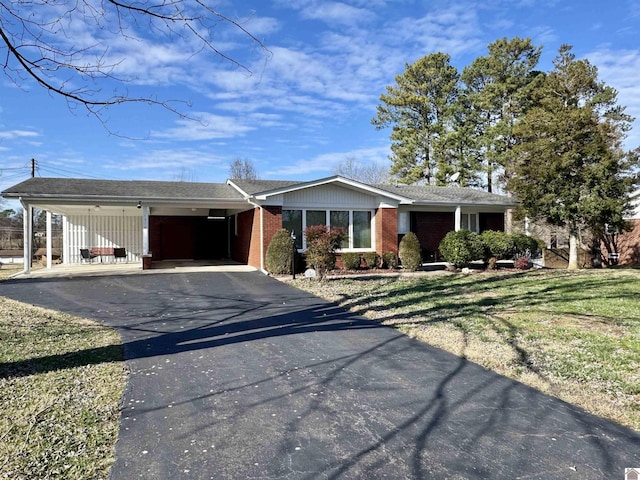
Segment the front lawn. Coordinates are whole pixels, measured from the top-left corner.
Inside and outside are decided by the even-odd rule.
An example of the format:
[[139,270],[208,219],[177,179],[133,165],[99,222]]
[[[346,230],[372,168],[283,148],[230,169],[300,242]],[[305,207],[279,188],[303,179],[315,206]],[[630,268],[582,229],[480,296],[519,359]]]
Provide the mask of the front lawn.
[[114,330],[90,321],[28,305],[0,297],[0,479],[56,478],[61,479],[106,479],[114,457],[114,447],[118,432],[119,404],[125,384],[125,376],[120,337]]
[[293,281],[294,285],[435,346],[442,348],[592,412],[640,431],[640,270],[610,270],[503,272],[460,274],[433,273],[417,277],[391,277],[329,278],[322,282],[300,279]]

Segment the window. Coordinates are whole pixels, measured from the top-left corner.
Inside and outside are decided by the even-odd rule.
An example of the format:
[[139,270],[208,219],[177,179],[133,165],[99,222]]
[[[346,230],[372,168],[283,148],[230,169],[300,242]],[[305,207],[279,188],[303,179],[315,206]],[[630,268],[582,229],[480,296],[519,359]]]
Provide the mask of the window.
[[460,228],[466,230],[470,230],[470,231],[478,233],[478,214],[476,213],[471,214],[467,213],[463,213],[461,216],[461,224]]
[[349,232],[349,211],[330,211],[330,228],[337,228],[341,229],[346,233],[347,237],[342,242],[340,246],[341,249],[349,248],[350,239]]
[[290,232],[293,232],[296,237],[295,244],[296,242],[296,248],[302,249],[303,241],[303,235],[302,210],[282,210],[282,227]]
[[321,211],[313,210],[306,210],[306,227],[317,225],[327,225],[326,216],[326,211],[322,210]]
[[347,237],[340,246],[341,249],[373,249],[372,221],[374,213],[370,210],[282,210],[282,226],[289,231],[294,231],[296,236],[296,248],[301,249],[306,248],[306,241],[304,237],[304,231],[307,227],[317,225],[327,225],[332,228],[341,228],[347,233]]
[[371,211],[353,211],[353,235],[352,233],[353,243],[352,248],[371,248]]

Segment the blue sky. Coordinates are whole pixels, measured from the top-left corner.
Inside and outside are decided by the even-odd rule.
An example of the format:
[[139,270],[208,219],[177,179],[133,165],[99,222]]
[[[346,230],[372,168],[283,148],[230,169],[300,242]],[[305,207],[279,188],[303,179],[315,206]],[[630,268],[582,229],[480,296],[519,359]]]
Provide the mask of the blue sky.
[[[633,0],[600,1],[510,0],[461,1],[355,0],[336,2],[305,0],[216,1],[217,10],[242,22],[245,28],[263,41],[270,52],[264,53],[237,31],[220,24],[213,41],[220,50],[249,68],[251,74],[216,56],[193,53],[192,46],[178,39],[150,39],[142,27],[129,29],[129,38],[118,37],[74,23],[73,41],[108,47],[108,59],[117,63],[114,74],[129,81],[121,87],[136,95],[185,100],[176,108],[199,121],[184,119],[158,107],[142,104],[114,106],[106,114],[108,129],[81,108],[70,108],[66,101],[26,81],[18,86],[4,75],[0,77],[0,190],[28,178],[30,158],[38,160],[38,176],[165,180],[187,179],[205,182],[224,182],[229,176],[229,163],[236,158],[250,159],[262,179],[308,180],[333,175],[337,163],[349,157],[361,163],[376,162],[388,164],[390,130],[376,131],[370,123],[382,92],[406,66],[425,55],[439,51],[450,54],[459,70],[487,52],[487,45],[500,37],[528,37],[544,48],[539,69],[548,71],[561,43],[572,44],[577,58],[587,58],[599,68],[600,78],[619,91],[619,101],[633,117],[640,117],[640,2]],[[640,121],[636,121],[627,142],[628,149],[640,145]],[[99,86],[109,92],[116,86],[107,81]]]

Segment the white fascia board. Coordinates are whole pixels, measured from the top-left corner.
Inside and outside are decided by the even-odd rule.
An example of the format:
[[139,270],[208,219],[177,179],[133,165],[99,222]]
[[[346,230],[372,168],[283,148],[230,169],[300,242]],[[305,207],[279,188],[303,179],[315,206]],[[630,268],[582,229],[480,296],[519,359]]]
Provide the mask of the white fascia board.
[[226,183],[230,186],[238,191],[245,199],[251,197],[251,195],[250,195],[239,187],[233,182],[229,179],[228,179]]

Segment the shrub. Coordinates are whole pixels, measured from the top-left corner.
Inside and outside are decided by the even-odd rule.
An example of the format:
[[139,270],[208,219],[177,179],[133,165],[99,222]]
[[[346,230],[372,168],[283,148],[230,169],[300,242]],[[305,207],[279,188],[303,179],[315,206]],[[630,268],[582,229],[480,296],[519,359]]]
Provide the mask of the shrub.
[[421,265],[421,248],[418,239],[414,232],[410,232],[405,234],[399,244],[399,256],[402,267],[408,270],[413,271],[417,270]]
[[309,226],[304,232],[307,244],[306,257],[307,266],[312,268],[316,271],[316,275],[319,280],[323,279],[327,271],[335,268],[335,262],[336,258],[335,251],[346,237],[346,233],[341,229],[329,229],[325,226],[321,225]]
[[349,270],[356,270],[360,267],[361,259],[360,254],[355,252],[346,252],[341,254],[341,258],[344,269]]
[[392,251],[388,251],[390,252],[384,252],[382,255],[382,263],[384,267],[385,268],[392,269],[396,269],[398,265],[396,253]]
[[266,268],[269,273],[274,274],[283,274],[292,273],[292,256],[294,253],[293,243],[289,232],[285,229],[280,229],[275,234],[269,244],[266,254]]
[[505,259],[509,258],[513,255],[514,245],[513,236],[501,231],[487,230],[480,234],[480,240],[482,241],[484,248],[484,258],[489,259],[494,256],[497,259]]
[[487,269],[490,270],[496,270],[497,268],[497,258],[495,257],[490,257],[487,263]]
[[366,252],[361,256],[363,257],[367,267],[370,268],[377,268],[379,264],[380,259],[376,252]]
[[443,257],[456,268],[460,268],[474,260],[478,260],[483,258],[484,248],[478,234],[467,230],[461,230],[457,231],[449,231],[440,244],[439,249]]
[[530,268],[531,268],[531,263],[529,258],[525,256],[519,256],[521,257],[517,257],[514,261],[514,268],[520,270],[526,270]]
[[525,256],[529,257],[536,256],[539,252],[541,248],[540,244],[541,242],[533,237],[523,234],[520,233],[511,235],[514,246],[514,258],[518,256]]

